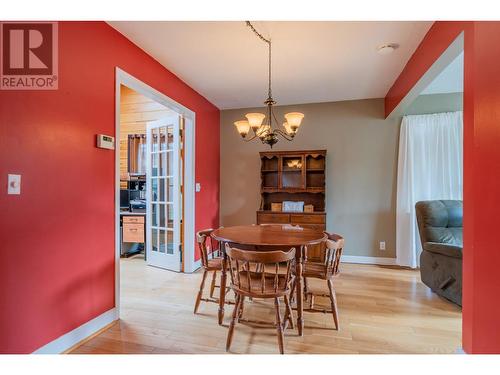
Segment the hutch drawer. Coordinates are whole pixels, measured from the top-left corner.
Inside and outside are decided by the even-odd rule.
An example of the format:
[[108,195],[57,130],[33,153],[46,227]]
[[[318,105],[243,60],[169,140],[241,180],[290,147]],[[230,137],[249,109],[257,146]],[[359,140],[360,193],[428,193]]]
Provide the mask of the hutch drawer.
[[290,216],[289,214],[281,213],[257,213],[257,223],[260,224],[271,223],[282,224],[286,224],[290,222]]
[[144,223],[144,216],[123,216],[123,223]]
[[142,243],[144,242],[144,224],[139,223],[139,224],[124,223],[123,226],[123,242]]
[[290,222],[293,224],[325,224],[325,215],[323,214],[319,214],[313,215],[315,214],[310,215],[300,214],[291,214],[290,217]]

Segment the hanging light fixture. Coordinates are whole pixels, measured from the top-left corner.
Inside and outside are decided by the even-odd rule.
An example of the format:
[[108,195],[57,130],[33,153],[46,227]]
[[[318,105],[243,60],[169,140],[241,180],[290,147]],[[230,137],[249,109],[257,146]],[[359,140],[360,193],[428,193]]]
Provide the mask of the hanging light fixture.
[[[246,120],[236,121],[234,124],[238,132],[246,142],[256,139],[260,139],[262,143],[267,144],[272,148],[278,141],[280,136],[288,141],[292,141],[298,130],[305,115],[297,111],[285,114],[285,121],[282,126],[283,130],[279,125],[273,111],[273,107],[276,103],[272,97],[271,82],[271,40],[263,37],[253,26],[249,21],[246,21],[246,25],[263,41],[268,44],[268,97],[264,103],[267,107],[267,123],[264,123],[266,115],[262,113],[249,113],[245,114]],[[251,129],[253,134],[248,139],[247,137]]]

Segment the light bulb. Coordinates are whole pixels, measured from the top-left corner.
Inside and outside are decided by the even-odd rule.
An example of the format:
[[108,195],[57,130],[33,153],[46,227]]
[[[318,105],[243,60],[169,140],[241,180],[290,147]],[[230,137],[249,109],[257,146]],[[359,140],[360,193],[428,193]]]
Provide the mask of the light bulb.
[[292,130],[289,123],[285,121],[283,124],[283,126],[285,129],[287,134],[292,136],[295,135],[295,131]]

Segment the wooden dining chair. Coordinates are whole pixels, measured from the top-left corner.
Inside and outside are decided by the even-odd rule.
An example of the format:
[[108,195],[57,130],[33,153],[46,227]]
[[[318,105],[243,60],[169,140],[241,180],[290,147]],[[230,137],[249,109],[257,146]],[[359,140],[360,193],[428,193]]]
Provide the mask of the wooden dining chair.
[[[197,232],[196,237],[201,256],[202,266],[204,270],[194,308],[194,314],[196,314],[198,310],[201,301],[217,303],[219,302],[218,298],[214,298],[214,294],[215,288],[220,288],[216,284],[217,271],[222,271],[222,259],[219,248],[216,244],[216,241],[210,236],[214,229],[207,229]],[[212,279],[211,281],[209,298],[203,298],[203,292],[207,274],[212,272]]]
[[[290,296],[291,286],[294,278],[293,271],[295,260],[295,247],[287,252],[279,251],[253,251],[231,248],[226,243],[226,251],[228,258],[231,288],[236,293],[236,302],[229,328],[226,345],[226,352],[230,349],[236,322],[241,316],[245,298],[274,299],[276,319],[276,326],[280,353],[284,354],[284,330],[286,326],[285,322],[289,322],[293,327],[293,314],[290,305]],[[281,318],[280,307],[280,297],[284,298],[285,308],[284,320]],[[284,272],[280,272],[280,267],[284,268]]]
[[[322,247],[322,253],[319,260],[310,260],[306,258],[302,275],[304,279],[304,294],[306,301],[309,299],[309,307],[303,311],[312,312],[331,313],[337,330],[339,329],[339,325],[337,301],[335,290],[333,284],[333,278],[339,274],[339,266],[344,244],[344,238],[337,234],[332,234],[325,232],[328,237]],[[307,278],[313,278],[326,280],[329,292],[328,294],[313,293],[308,287]],[[314,300],[315,296],[320,296],[329,297],[331,306],[331,310],[321,309],[314,308]],[[296,289],[294,284],[293,289]]]

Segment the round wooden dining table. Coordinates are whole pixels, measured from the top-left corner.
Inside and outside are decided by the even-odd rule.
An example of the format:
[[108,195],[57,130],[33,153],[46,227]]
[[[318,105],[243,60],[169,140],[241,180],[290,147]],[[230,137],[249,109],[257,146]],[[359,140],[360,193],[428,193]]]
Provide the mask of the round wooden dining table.
[[227,256],[225,250],[225,243],[234,248],[240,245],[252,246],[252,249],[259,251],[267,251],[276,250],[277,248],[284,249],[296,248],[296,278],[297,322],[298,332],[302,337],[303,331],[303,286],[302,273],[304,258],[307,246],[319,244],[328,237],[321,231],[289,225],[247,225],[241,226],[223,227],[213,231],[211,236],[220,243],[220,247],[223,255],[218,317],[219,324],[223,323],[227,276]]

